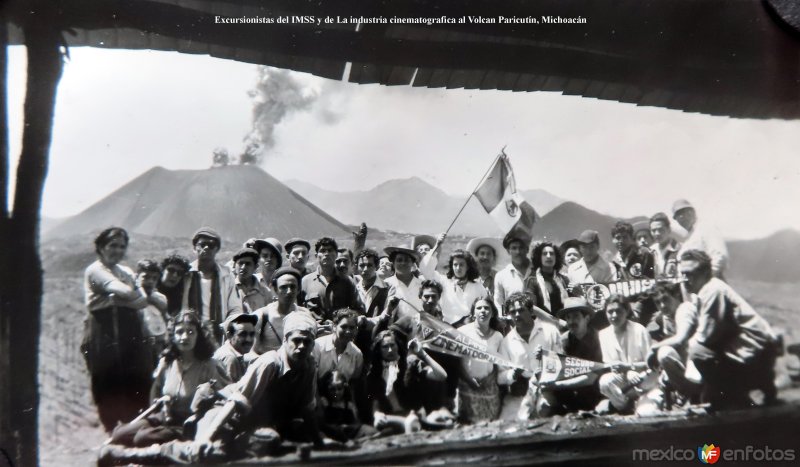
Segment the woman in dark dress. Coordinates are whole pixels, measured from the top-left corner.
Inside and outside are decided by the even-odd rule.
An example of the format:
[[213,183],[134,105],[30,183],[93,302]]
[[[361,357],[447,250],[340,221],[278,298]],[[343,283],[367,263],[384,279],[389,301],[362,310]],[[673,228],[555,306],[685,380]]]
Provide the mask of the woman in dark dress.
[[[553,316],[563,307],[564,300],[568,297],[568,278],[560,272],[563,264],[563,259],[560,248],[550,242],[541,242],[536,245],[531,253],[532,273],[525,281],[525,290],[533,294],[536,298],[535,305]],[[552,322],[557,322],[554,317]]]
[[84,277],[85,300],[88,313],[85,320],[85,332],[81,347],[91,379],[91,388],[101,422],[109,433],[119,422],[126,422],[135,417],[139,411],[147,406],[153,368],[149,348],[142,334],[142,324],[138,310],[147,306],[150,299],[145,291],[137,282],[135,273],[126,266],[119,264],[126,252],[129,240],[128,234],[124,229],[112,227],[101,232],[94,242],[98,259],[86,269]]

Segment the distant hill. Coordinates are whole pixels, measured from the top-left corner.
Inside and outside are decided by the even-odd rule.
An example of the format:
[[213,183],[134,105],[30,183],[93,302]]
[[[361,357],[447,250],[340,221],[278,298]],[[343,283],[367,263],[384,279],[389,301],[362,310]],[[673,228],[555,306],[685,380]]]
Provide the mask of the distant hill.
[[44,234],[48,231],[61,223],[65,218],[56,218],[44,216],[41,216],[40,221],[40,232]]
[[[296,191],[345,223],[354,225],[363,222],[381,229],[408,232],[433,234],[445,230],[465,201],[465,198],[449,195],[440,189],[417,177],[386,181],[367,191],[340,192],[322,189],[312,184],[295,180],[287,180],[285,183]],[[500,235],[500,232],[477,201],[472,198],[452,229],[450,233],[465,235]],[[543,190],[528,190],[521,193],[537,211],[540,216],[548,212],[564,200]]]
[[647,219],[641,216],[632,218],[619,218],[599,213],[574,202],[568,201],[563,203],[542,217],[534,227],[534,238],[545,239],[557,242],[562,242],[576,237],[583,231],[588,229],[595,230],[600,234],[601,248],[606,249],[611,249],[610,233],[613,226],[618,220],[625,220],[632,223]]
[[730,241],[728,243],[730,262],[728,269],[728,275],[732,278],[741,278],[769,282],[800,283],[800,232],[788,229],[777,232],[770,236],[762,239]]
[[132,232],[165,237],[190,237],[199,226],[208,225],[218,230],[224,238],[239,242],[253,236],[273,236],[283,240],[294,235],[314,238],[324,234],[336,236],[346,232],[346,226],[259,168],[251,166],[230,166],[201,170],[168,170],[158,166],[149,170],[80,213],[61,222],[56,229],[51,229],[45,236],[49,238],[84,234],[113,225],[121,226]]

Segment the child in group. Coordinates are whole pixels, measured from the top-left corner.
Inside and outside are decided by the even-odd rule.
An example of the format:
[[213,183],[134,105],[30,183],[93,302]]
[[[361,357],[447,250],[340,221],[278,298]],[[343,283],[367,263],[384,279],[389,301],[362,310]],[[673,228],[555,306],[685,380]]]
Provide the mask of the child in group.
[[368,437],[376,434],[377,430],[368,425],[362,424],[358,416],[357,408],[353,400],[349,384],[343,374],[335,370],[326,374],[320,382],[320,397],[318,401],[318,408],[321,431],[330,438],[341,442]]

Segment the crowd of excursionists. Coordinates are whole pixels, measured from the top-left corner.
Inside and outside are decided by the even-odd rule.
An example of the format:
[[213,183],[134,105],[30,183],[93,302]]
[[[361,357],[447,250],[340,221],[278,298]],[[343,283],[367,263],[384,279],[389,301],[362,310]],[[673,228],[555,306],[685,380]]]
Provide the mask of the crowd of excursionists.
[[[347,445],[362,439],[495,420],[525,420],[582,411],[644,416],[699,404],[713,410],[747,407],[759,390],[764,404],[775,403],[774,366],[781,342],[765,320],[725,281],[727,253],[723,240],[701,222],[689,201],[677,200],[671,217],[661,212],[636,225],[620,221],[607,233],[617,254],[605,259],[601,253],[601,233],[589,229],[560,245],[521,236],[471,239],[465,249],[456,249],[440,264],[440,253],[448,235],[416,235],[410,245],[389,246],[380,251],[366,248],[366,226],[356,233],[352,251],[331,238],[249,239],[224,265],[218,256],[223,238],[213,228],[201,227],[192,238],[193,261],[176,254],[139,261],[135,272],[122,263],[130,240],[125,229],[108,227],[94,240],[98,259],[85,270],[86,331],[82,346],[100,419],[111,438],[100,454],[100,463],[205,462],[276,453],[290,443],[313,443],[317,446]],[[490,352],[501,356],[509,365],[432,351],[419,332],[422,314],[446,324]],[[601,370],[563,379],[540,381],[544,351],[602,364]],[[639,293],[588,296],[592,285],[648,279],[651,286]],[[681,242],[671,230],[673,220],[689,233]]]

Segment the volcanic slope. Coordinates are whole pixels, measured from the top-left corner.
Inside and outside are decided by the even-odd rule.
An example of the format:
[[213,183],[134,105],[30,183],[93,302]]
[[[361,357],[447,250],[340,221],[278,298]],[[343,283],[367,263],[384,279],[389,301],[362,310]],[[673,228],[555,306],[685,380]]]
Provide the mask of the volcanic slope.
[[324,235],[336,236],[346,232],[346,226],[332,217],[261,169],[251,166],[229,166],[202,170],[170,170],[160,167],[154,167],[80,213],[64,221],[46,234],[48,238],[85,234],[112,225],[121,226],[132,232],[167,237],[190,237],[199,226],[210,226],[218,230],[224,238],[239,241],[252,237],[272,236],[283,239],[294,236],[314,238]]

